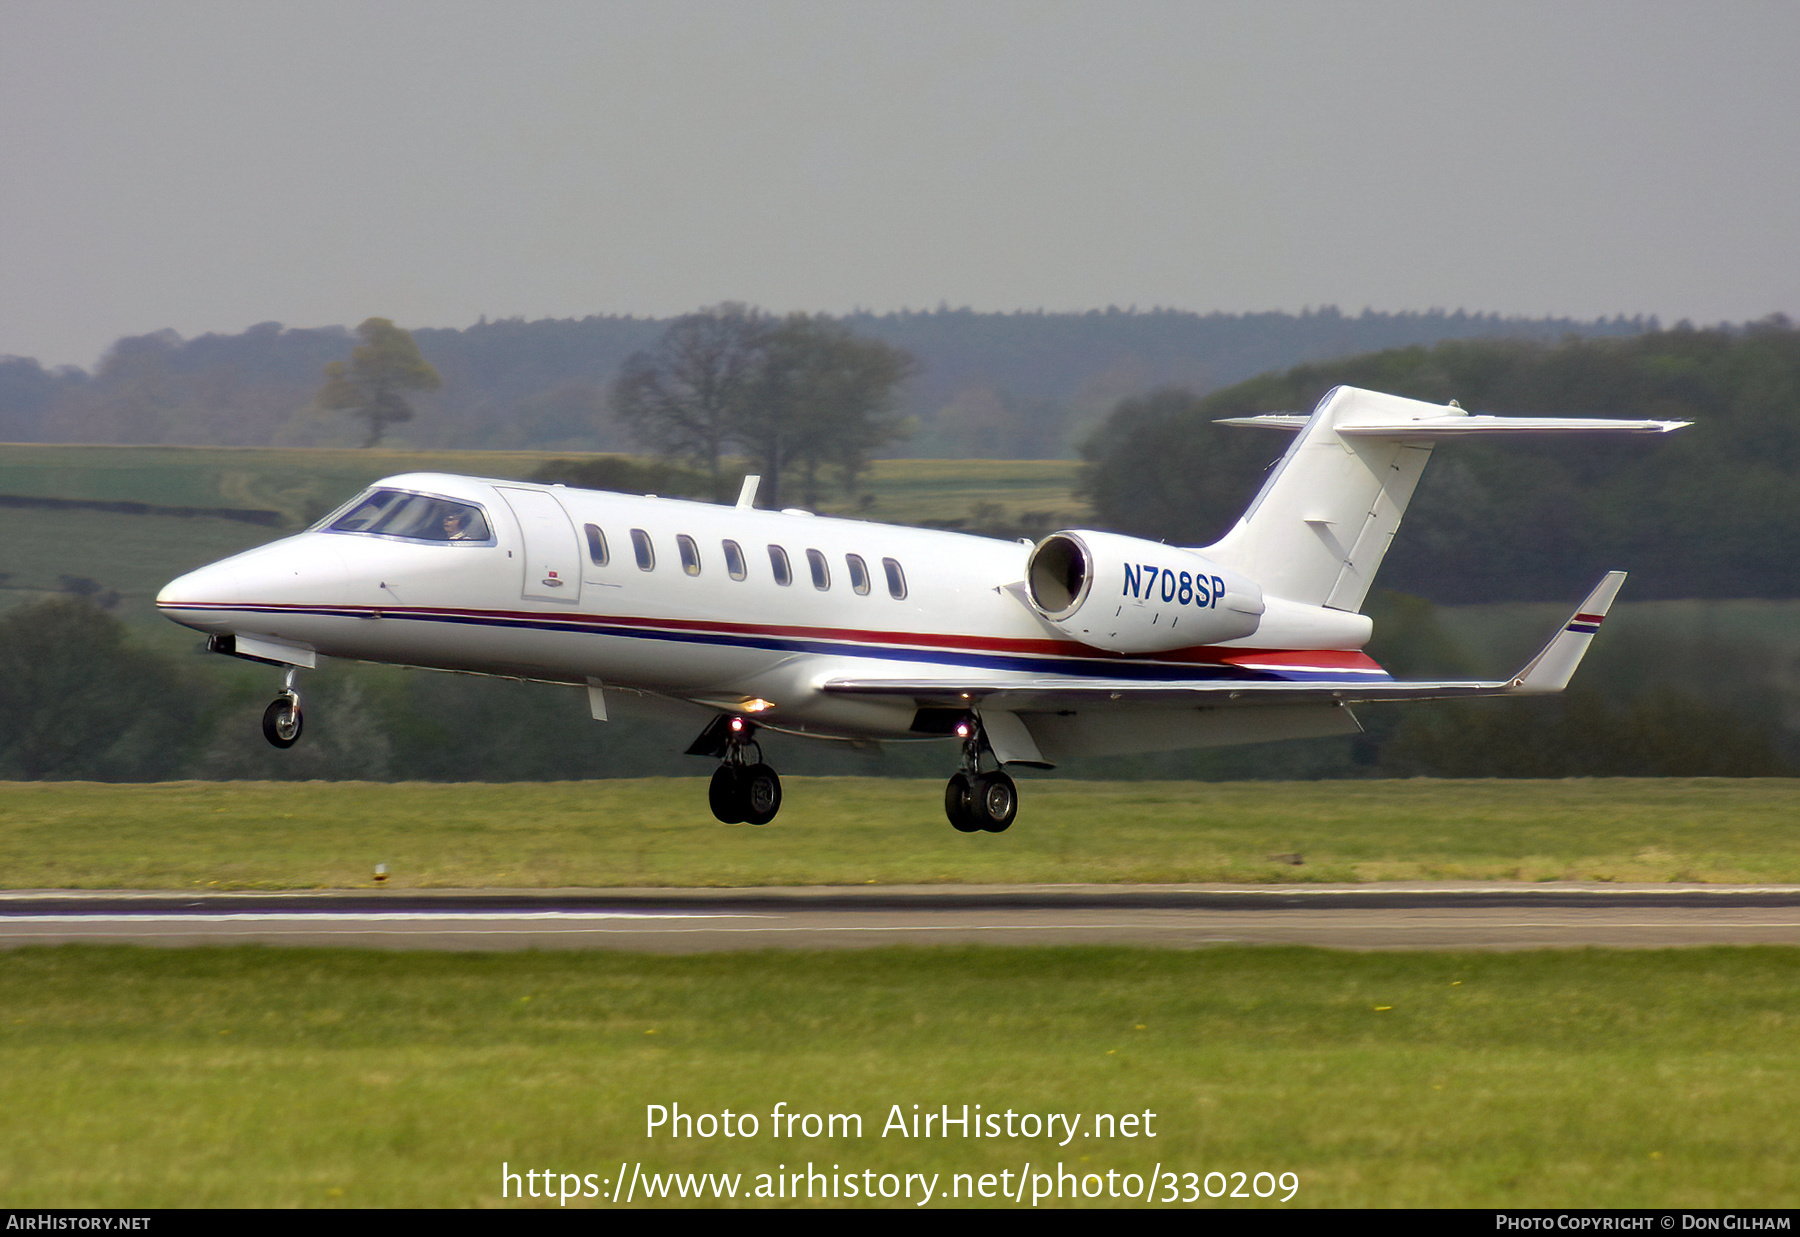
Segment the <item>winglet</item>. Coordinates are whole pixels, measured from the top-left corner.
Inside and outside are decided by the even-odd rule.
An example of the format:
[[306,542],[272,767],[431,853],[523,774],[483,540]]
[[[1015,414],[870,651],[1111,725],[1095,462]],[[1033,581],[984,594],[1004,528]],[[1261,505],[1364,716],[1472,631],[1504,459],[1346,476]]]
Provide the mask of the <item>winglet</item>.
[[1543,694],[1560,692],[1566,688],[1617,595],[1626,577],[1624,571],[1610,571],[1579,606],[1565,625],[1532,661],[1514,677],[1508,692],[1519,694]]

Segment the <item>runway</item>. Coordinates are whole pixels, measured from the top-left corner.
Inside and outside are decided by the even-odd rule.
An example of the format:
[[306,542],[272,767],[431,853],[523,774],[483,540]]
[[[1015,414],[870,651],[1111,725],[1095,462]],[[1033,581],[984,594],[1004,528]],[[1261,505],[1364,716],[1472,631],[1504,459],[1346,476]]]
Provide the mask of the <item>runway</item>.
[[80,942],[173,946],[256,944],[452,950],[611,949],[661,953],[958,944],[1011,945],[1104,944],[1191,948],[1223,944],[1298,944],[1347,949],[1517,949],[1594,946],[1645,948],[1731,944],[1800,944],[1800,886],[1408,883],[1299,886],[922,886],[705,889],[264,892],[218,893],[31,891],[0,893],[0,948]]

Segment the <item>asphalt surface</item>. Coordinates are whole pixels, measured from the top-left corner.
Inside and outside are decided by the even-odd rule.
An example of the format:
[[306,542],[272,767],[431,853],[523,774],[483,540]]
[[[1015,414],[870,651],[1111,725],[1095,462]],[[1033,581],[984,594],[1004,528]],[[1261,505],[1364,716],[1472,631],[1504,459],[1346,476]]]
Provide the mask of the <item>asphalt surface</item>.
[[1188,948],[1227,943],[1298,944],[1349,949],[1514,949],[1597,946],[1651,948],[1729,944],[1800,944],[1800,886],[1409,883],[1325,886],[910,886],[672,890],[668,889],[427,891],[391,889],[289,893],[215,893],[32,891],[0,893],[0,948],[78,942],[181,946],[255,943],[443,950],[616,949],[664,953],[967,943],[996,945],[1119,944]]

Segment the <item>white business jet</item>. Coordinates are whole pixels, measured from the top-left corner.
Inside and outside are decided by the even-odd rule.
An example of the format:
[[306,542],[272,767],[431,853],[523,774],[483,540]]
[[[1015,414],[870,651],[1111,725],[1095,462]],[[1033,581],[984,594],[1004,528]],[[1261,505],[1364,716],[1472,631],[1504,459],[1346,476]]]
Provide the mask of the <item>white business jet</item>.
[[157,605],[170,619],[207,633],[211,650],[287,668],[285,688],[264,713],[264,734],[277,748],[293,745],[303,728],[296,674],[326,656],[585,686],[594,718],[606,719],[609,699],[683,703],[709,718],[688,753],[719,758],[709,802],[720,821],[764,824],[778,813],[782,786],[754,738],[759,729],[857,740],[948,739],[961,743],[961,766],[946,787],[946,813],[957,830],[1001,832],[1013,822],[1018,797],[1007,766],[1046,767],[1070,755],[1140,752],[1358,732],[1348,704],[1562,691],[1625,579],[1610,571],[1536,657],[1504,682],[1395,681],[1362,651],[1373,630],[1360,608],[1436,440],[1473,434],[1667,432],[1686,422],[1478,416],[1444,406],[1339,386],[1308,415],[1277,414],[1228,420],[1297,434],[1243,518],[1215,545],[1192,549],[1086,528],[1053,533],[1038,544],[753,508],[756,478],[749,477],[736,507],[432,473],[387,477],[305,532],[183,575],[160,592]]

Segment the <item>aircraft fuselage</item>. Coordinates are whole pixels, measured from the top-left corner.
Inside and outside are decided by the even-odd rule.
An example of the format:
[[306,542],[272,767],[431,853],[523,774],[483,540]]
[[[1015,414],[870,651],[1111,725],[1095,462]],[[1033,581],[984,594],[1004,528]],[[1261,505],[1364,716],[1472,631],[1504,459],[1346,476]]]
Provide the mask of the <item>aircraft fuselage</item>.
[[[272,659],[311,665],[306,654],[626,689],[732,709],[755,703],[761,724],[804,732],[872,738],[916,738],[914,704],[834,697],[819,690],[828,679],[929,673],[1188,680],[1197,674],[1262,679],[1354,670],[1386,678],[1356,649],[1316,650],[1300,661],[1275,666],[1253,638],[1138,655],[1113,653],[1071,639],[1036,612],[1022,595],[1030,543],[835,518],[437,474],[410,474],[385,479],[371,489],[475,507],[488,536],[463,540],[337,529],[355,503],[302,533],[189,573],[166,586],[157,602],[167,617],[204,632],[272,646]],[[1197,583],[1168,570],[1161,590],[1142,579],[1155,571],[1134,565],[1094,585],[1118,593],[1119,608],[1217,611],[1224,588],[1216,573]]]

